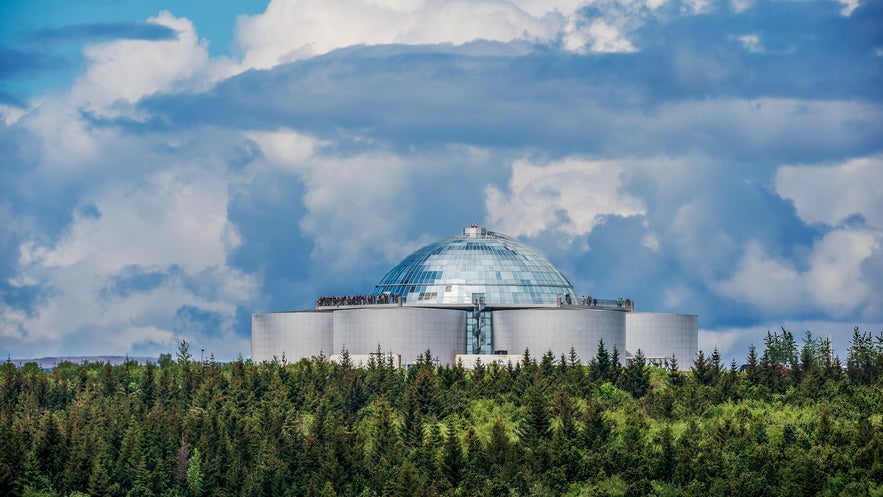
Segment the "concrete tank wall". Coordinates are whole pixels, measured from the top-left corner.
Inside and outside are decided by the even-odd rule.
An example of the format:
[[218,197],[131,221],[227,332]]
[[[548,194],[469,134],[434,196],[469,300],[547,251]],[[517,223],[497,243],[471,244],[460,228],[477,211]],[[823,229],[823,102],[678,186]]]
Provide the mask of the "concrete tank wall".
[[339,309],[333,313],[333,352],[338,353],[345,349],[351,354],[368,354],[376,352],[379,344],[382,352],[401,354],[402,365],[413,364],[419,356],[428,349],[444,364],[452,364],[455,355],[465,353],[465,326],[466,312],[459,310],[402,307]]
[[614,346],[618,349],[621,361],[625,360],[626,338],[625,312],[583,309],[550,308],[542,309],[497,310],[493,312],[493,350],[506,350],[510,354],[522,354],[527,347],[533,357],[538,358],[550,350],[558,358],[562,354],[568,357],[572,346],[584,365],[594,358],[600,340],[603,339],[606,348],[611,354]]
[[323,353],[329,356],[332,352],[332,312],[303,311],[301,312],[286,312],[254,314],[252,318],[252,359],[256,362],[272,361],[274,357],[281,360],[284,353],[286,361],[293,362]]
[[637,312],[627,313],[626,324],[626,349],[630,355],[635,353],[640,348],[645,357],[651,360],[656,359],[663,360],[675,356],[682,370],[688,368],[698,352],[698,315]]

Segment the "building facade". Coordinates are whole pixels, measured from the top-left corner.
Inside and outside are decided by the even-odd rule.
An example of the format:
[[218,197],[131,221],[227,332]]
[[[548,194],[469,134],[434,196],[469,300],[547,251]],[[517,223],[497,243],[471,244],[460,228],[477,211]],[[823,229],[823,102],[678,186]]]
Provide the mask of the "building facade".
[[509,237],[472,225],[462,233],[423,247],[401,261],[384,276],[369,295],[319,298],[313,310],[253,314],[252,319],[252,359],[259,362],[285,358],[289,362],[322,354],[328,356],[345,350],[352,355],[368,355],[379,351],[399,357],[402,365],[411,364],[428,349],[441,363],[453,364],[458,356],[485,357],[520,354],[527,349],[536,357],[550,351],[557,357],[575,352],[584,363],[594,358],[600,340],[609,351],[616,347],[622,360],[632,356],[639,349],[652,362],[661,364],[675,357],[682,363],[692,360],[698,349],[698,315],[637,312],[631,299],[604,300],[579,296],[567,278],[537,251]]

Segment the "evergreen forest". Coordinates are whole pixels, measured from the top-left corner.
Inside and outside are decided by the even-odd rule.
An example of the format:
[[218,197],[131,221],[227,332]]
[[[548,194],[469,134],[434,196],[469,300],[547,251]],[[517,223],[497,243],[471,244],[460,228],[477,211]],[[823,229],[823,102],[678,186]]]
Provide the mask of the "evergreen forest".
[[365,367],[356,367],[345,351],[337,364],[322,357],[290,363],[283,358],[270,363],[196,361],[183,341],[174,356],[166,353],[154,364],[63,363],[46,372],[32,362],[19,367],[7,360],[0,370],[0,496],[343,496],[706,496],[843,496],[883,495],[883,333],[876,336],[855,328],[845,360],[834,355],[829,341],[807,333],[799,338],[786,331],[768,333],[764,344],[747,350],[743,365],[722,364],[718,351],[651,367],[639,351],[627,362],[602,342],[590,362],[573,353],[558,357],[526,350],[518,364],[478,364],[474,370],[436,364],[430,350],[408,369],[398,369],[381,353]]

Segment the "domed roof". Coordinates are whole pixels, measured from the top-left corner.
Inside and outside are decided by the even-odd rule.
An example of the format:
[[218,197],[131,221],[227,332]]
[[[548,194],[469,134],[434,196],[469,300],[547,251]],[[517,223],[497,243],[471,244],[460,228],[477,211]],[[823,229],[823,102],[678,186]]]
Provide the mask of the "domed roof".
[[473,294],[484,294],[486,304],[556,304],[559,298],[577,301],[577,294],[565,276],[535,250],[506,236],[473,225],[461,235],[449,237],[421,248],[404,259],[387,273],[375,287],[374,296],[386,293],[405,296],[407,304],[455,304],[472,305]]

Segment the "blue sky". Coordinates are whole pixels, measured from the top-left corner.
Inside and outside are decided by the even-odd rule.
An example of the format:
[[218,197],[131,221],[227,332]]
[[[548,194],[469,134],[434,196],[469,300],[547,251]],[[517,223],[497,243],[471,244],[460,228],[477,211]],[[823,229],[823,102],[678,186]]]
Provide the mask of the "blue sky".
[[854,326],[877,334],[883,324],[883,1],[529,0],[516,1],[340,0],[181,2],[109,1],[6,1],[0,11],[0,353],[11,357],[172,352],[181,338],[223,360],[250,355],[250,313],[308,308],[319,294],[368,293],[390,267],[418,247],[478,222],[537,247],[570,278],[579,292],[604,298],[631,297],[642,310],[699,314],[701,347],[742,361],[750,343],[760,344],[768,329],[829,335],[843,358]]

